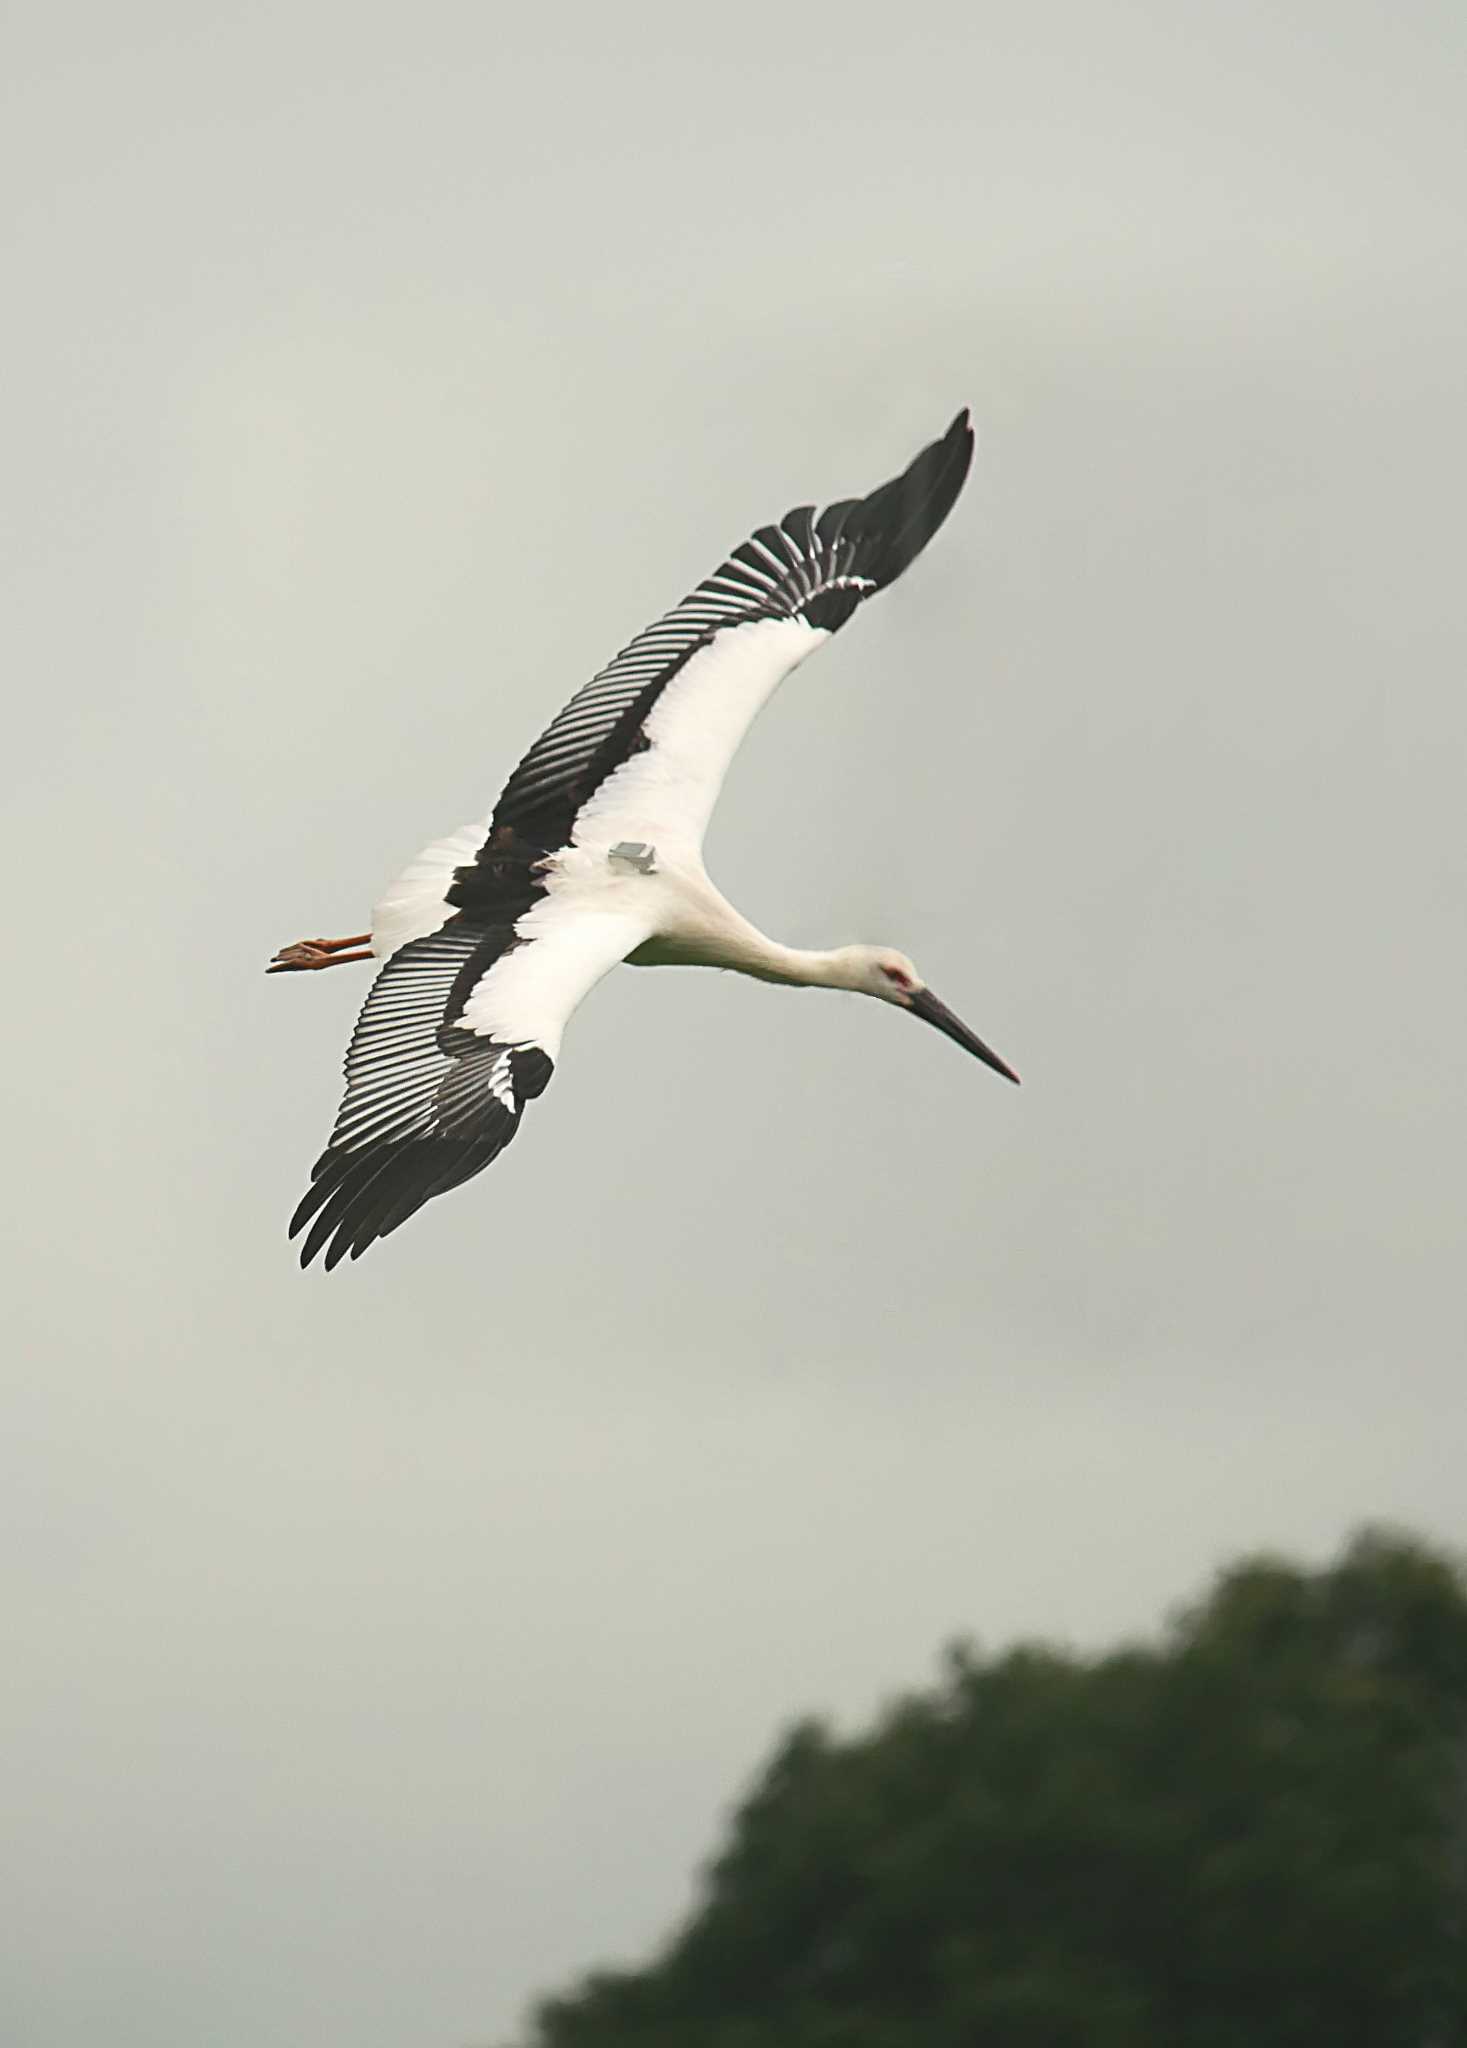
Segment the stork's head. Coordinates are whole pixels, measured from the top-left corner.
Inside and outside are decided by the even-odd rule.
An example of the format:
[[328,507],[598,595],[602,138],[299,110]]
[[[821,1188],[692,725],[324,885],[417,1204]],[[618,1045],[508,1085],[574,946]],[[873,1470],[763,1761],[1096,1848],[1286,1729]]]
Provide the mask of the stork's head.
[[858,992],[872,995],[906,1010],[935,1027],[1001,1075],[1017,1084],[1019,1076],[929,990],[911,960],[903,954],[886,947],[859,945],[841,949],[842,983]]

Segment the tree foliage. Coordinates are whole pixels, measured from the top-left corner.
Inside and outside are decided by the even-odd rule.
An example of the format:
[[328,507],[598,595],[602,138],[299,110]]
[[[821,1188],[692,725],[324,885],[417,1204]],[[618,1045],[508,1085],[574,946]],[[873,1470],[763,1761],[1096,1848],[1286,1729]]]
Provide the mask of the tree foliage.
[[1331,2048],[1467,2048],[1467,1588],[1450,1562],[1407,1538],[1370,1533],[1321,1573],[1266,1558],[1241,1563],[1155,1644],[1090,1659],[1027,1646],[994,1658],[955,1650],[936,1688],[898,1703],[872,1732],[847,1741],[810,1722],[786,1735],[736,1816],[694,1916],[647,1969],[596,1975],[537,2011],[535,2048]]

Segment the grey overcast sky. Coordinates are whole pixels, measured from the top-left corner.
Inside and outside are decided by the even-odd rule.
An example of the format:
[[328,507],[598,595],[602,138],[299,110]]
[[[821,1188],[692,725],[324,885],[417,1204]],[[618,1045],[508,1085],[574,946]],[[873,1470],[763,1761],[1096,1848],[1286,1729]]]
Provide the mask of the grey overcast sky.
[[[957,1634],[1096,1642],[1155,1622],[1239,1549],[1272,1543],[1318,1559],[1369,1517],[1467,1542],[1462,1224],[1467,1166],[1463,577],[1465,18],[1456,0],[1133,0],[798,8],[137,5],[21,7],[3,54],[8,920],[3,1538],[4,2040],[23,2048],[458,2048],[508,2037],[527,1998],[594,1962],[636,1957],[674,1921],[730,1801],[790,1716],[865,1717]],[[981,435],[969,491],[922,563],[787,687],[737,760],[709,844],[713,872],[756,921],[795,943],[891,942],[1025,1074],[1018,1092],[877,1005],[694,974],[612,975],[578,1015],[532,1129],[494,1170],[334,1277],[298,1272],[283,1228],[330,1123],[363,973],[266,981],[275,945],[351,928],[419,845],[486,809],[516,755],[570,691],[759,519],[881,482],[968,402]]]

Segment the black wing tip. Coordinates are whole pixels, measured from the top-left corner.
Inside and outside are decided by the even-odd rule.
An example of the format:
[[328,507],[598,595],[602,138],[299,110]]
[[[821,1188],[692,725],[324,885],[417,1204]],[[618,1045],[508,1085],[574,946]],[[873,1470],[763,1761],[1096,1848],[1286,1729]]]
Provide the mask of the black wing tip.
[[976,444],[970,409],[964,405],[941,436],[924,446],[901,474],[856,503],[844,523],[845,531],[858,542],[858,566],[881,589],[896,580],[926,546],[948,517],[966,481]]
[[378,1185],[389,1167],[396,1163],[399,1147],[385,1147],[357,1158],[328,1149],[314,1165],[311,1184],[296,1208],[288,1228],[288,1239],[293,1240],[310,1224],[298,1261],[303,1272],[324,1252],[324,1269],[330,1273],[349,1251],[355,1252],[386,1232],[380,1228],[363,1231],[364,1219],[382,1220],[384,1213]]
[[[495,1160],[519,1129],[521,1114],[501,1111],[470,1138],[419,1137],[387,1141],[358,1153],[328,1150],[318,1162],[310,1186],[292,1217],[287,1236],[292,1240],[310,1223],[310,1228],[298,1257],[303,1271],[324,1251],[324,1270],[331,1272],[348,1256],[354,1260],[381,1238],[388,1236],[435,1197],[461,1185]],[[530,1049],[544,1065],[528,1064],[522,1102],[544,1089],[554,1065],[536,1046]]]
[[[349,1255],[354,1259],[424,1204],[435,1190],[430,1186],[427,1192],[403,1202],[401,1190],[392,1186],[386,1169],[397,1162],[389,1159],[359,1181],[355,1189],[342,1190],[344,1176],[331,1184],[336,1200],[312,1200],[315,1188],[301,1201],[287,1233],[293,1240],[307,1224],[316,1208],[321,1210],[298,1253],[301,1270],[305,1271],[324,1253],[323,1268],[329,1274]],[[390,1184],[384,1189],[374,1189],[372,1183],[385,1177]]]
[[931,531],[941,524],[966,482],[976,445],[976,436],[969,407],[963,406],[955,416],[944,434],[921,451],[913,460],[899,482],[926,485],[933,507],[940,503]]
[[[374,1201],[371,1182],[384,1175],[383,1167],[355,1190],[334,1203],[312,1203],[310,1194],[303,1200],[291,1222],[287,1236],[293,1240],[308,1223],[315,1208],[322,1209],[299,1252],[299,1266],[304,1272],[323,1254],[322,1267],[329,1274],[349,1255],[354,1261],[375,1242],[389,1234],[432,1197],[433,1186],[419,1195],[415,1189],[405,1200],[400,1189],[389,1184]],[[333,1184],[333,1193],[340,1189],[340,1181]]]

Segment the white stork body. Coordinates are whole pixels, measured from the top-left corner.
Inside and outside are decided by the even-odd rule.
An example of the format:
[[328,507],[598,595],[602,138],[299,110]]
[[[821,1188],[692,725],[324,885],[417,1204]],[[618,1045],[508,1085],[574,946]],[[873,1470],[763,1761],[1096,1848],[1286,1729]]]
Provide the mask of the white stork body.
[[[791,985],[830,986],[876,995],[925,1017],[1011,1079],[1010,1070],[931,996],[904,955],[865,945],[808,953],[766,939],[719,894],[702,865],[702,840],[728,766],[752,720],[784,677],[838,628],[865,597],[899,575],[945,518],[966,476],[973,440],[965,413],[899,477],[864,499],[788,512],[777,527],[763,527],[662,620],[639,636],[576,696],[520,763],[489,818],[427,848],[385,895],[372,916],[371,952],[385,963],[363,1009],[346,1061],[347,1090],[327,1149],[292,1223],[292,1235],[309,1223],[302,1264],[327,1247],[327,1268],[393,1230],[427,1200],[482,1169],[515,1134],[527,1103],[547,1085],[569,1015],[613,965],[712,965]],[[276,956],[283,968],[330,965],[334,948],[321,941]]]

